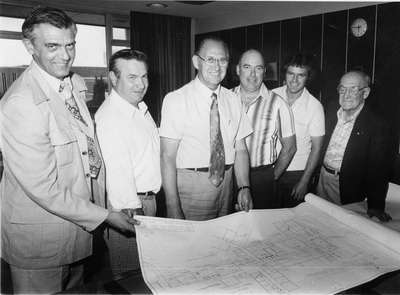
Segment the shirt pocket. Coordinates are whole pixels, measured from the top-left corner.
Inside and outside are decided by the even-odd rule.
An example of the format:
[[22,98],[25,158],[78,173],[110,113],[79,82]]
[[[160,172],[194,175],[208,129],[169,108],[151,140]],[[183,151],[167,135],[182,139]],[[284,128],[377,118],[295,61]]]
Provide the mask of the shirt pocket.
[[77,140],[75,136],[69,132],[55,129],[51,133],[51,143],[54,148],[57,161],[57,166],[60,167],[72,164],[74,156],[74,148],[77,142]]

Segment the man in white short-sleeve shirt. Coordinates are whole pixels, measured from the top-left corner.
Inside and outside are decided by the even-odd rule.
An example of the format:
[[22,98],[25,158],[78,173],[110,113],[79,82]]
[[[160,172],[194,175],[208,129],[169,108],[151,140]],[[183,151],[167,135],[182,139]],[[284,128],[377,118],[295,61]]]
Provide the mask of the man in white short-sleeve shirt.
[[[263,83],[265,68],[264,59],[260,52],[254,49],[250,49],[243,53],[236,68],[240,81],[240,85],[233,90],[241,99],[244,111],[251,122],[254,131],[252,135],[246,138],[246,144],[249,151],[251,168],[250,173],[250,179],[253,201],[255,209],[270,209],[279,207],[279,200],[276,191],[276,180],[282,175],[296,151],[295,132],[293,117],[291,110],[285,101],[280,97],[270,92]],[[283,147],[280,152],[277,151],[279,142]]]
[[282,97],[289,105],[293,113],[295,122],[297,151],[286,171],[279,180],[278,188],[281,207],[294,207],[303,201],[305,194],[309,192],[312,178],[319,161],[323,140],[325,133],[325,126],[324,111],[321,103],[309,93],[305,86],[310,76],[311,67],[309,58],[301,53],[291,57],[289,62],[285,65],[285,85],[271,91]]
[[[139,215],[156,216],[156,195],[160,189],[161,185],[160,158],[160,142],[157,127],[143,99],[147,91],[149,83],[148,74],[147,56],[138,50],[124,49],[113,54],[110,59],[109,66],[109,76],[113,87],[111,92],[96,113],[95,118],[98,137],[106,168],[106,186],[109,205],[113,211],[122,211],[130,216]],[[105,239],[109,250],[111,270],[115,276],[127,271],[140,268],[139,263],[135,238],[110,228],[106,233]]]
[[[223,41],[215,38],[206,38],[199,44],[199,48],[192,58],[193,65],[198,71],[197,78],[177,90],[166,95],[163,102],[160,132],[161,140],[161,169],[163,181],[163,187],[166,195],[167,217],[195,220],[207,220],[228,214],[231,210],[232,200],[232,171],[234,168],[236,177],[240,190],[236,209],[249,211],[252,207],[252,202],[249,186],[249,158],[244,139],[251,133],[252,129],[246,117],[242,116],[241,102],[235,94],[219,85],[225,76],[228,65],[229,55],[226,45]],[[215,161],[211,159],[212,153],[212,116],[216,101],[218,109],[219,131],[220,135],[218,161],[222,158],[222,183],[214,183],[210,173]]]

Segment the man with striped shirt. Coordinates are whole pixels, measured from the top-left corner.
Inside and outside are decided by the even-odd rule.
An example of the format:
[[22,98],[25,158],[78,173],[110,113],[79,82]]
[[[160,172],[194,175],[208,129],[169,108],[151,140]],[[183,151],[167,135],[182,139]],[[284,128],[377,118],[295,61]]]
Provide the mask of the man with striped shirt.
[[[246,144],[249,152],[251,169],[250,174],[250,178],[254,208],[257,209],[267,209],[278,208],[280,204],[276,191],[276,182],[286,169],[293,157],[296,151],[296,140],[293,115],[287,103],[279,96],[269,91],[263,82],[264,75],[266,71],[263,57],[259,51],[251,49],[243,53],[236,68],[240,81],[240,85],[235,88],[234,92],[241,97],[243,107],[252,125],[254,132],[246,138]],[[282,147],[281,152],[277,152],[278,140]]]

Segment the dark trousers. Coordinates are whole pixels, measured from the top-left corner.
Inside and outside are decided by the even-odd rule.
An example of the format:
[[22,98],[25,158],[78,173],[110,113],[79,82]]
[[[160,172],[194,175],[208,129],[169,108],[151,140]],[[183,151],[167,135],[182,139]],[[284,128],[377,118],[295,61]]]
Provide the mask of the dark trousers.
[[291,194],[292,191],[294,186],[298,183],[302,176],[304,171],[303,170],[299,170],[297,171],[285,171],[278,181],[278,186],[277,191],[278,197],[279,195],[280,208],[290,208],[294,207],[303,202],[302,200],[295,200]]
[[274,170],[272,165],[268,165],[266,166],[257,167],[255,168],[251,168],[250,173],[250,179],[254,209],[271,209],[278,208],[280,204],[276,192],[276,182],[274,179]]

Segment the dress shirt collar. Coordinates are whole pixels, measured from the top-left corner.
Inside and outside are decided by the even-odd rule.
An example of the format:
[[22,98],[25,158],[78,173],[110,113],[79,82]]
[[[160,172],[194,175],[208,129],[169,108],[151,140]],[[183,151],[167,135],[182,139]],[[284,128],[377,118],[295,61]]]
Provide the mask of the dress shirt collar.
[[218,99],[220,93],[221,87],[221,85],[218,85],[217,89],[213,90],[210,89],[202,83],[198,77],[197,75],[194,81],[194,82],[194,84],[196,89],[200,94],[201,97],[207,97],[210,104],[211,104],[211,97],[212,93],[215,93],[217,96]]
[[365,103],[363,103],[357,111],[349,117],[345,118],[344,113],[344,111],[341,106],[337,112],[338,121],[340,121],[346,123],[350,122],[355,121],[359,114],[363,108]]
[[122,113],[128,115],[126,116],[132,117],[139,112],[144,116],[147,112],[148,108],[144,101],[139,102],[138,107],[139,108],[137,108],[131,104],[126,100],[119,95],[117,91],[113,88],[109,97],[111,101],[111,105],[112,104]]
[[[59,79],[54,77],[49,74],[44,70],[33,60],[32,62],[34,67],[38,70],[40,74],[43,78],[50,86],[54,91],[58,93],[60,89],[60,87],[62,80]],[[71,82],[70,77],[65,77],[64,80],[65,82],[70,84],[72,91],[72,87],[73,87]]]
[[[262,98],[266,98],[270,97],[270,90],[266,87],[264,83],[262,83],[260,87],[259,91],[257,95],[249,104],[250,105],[251,105],[256,102],[256,101],[262,97]],[[241,97],[241,92],[240,94],[241,87],[239,84],[234,90],[235,94],[237,94],[241,99],[243,103],[243,99]]]
[[[310,95],[306,87],[304,87],[302,92],[300,96],[292,103],[292,106],[297,105],[306,105],[309,99],[309,95]],[[288,104],[289,102],[287,95],[287,85],[285,85],[283,86],[273,90],[273,92],[277,94],[283,98]]]

